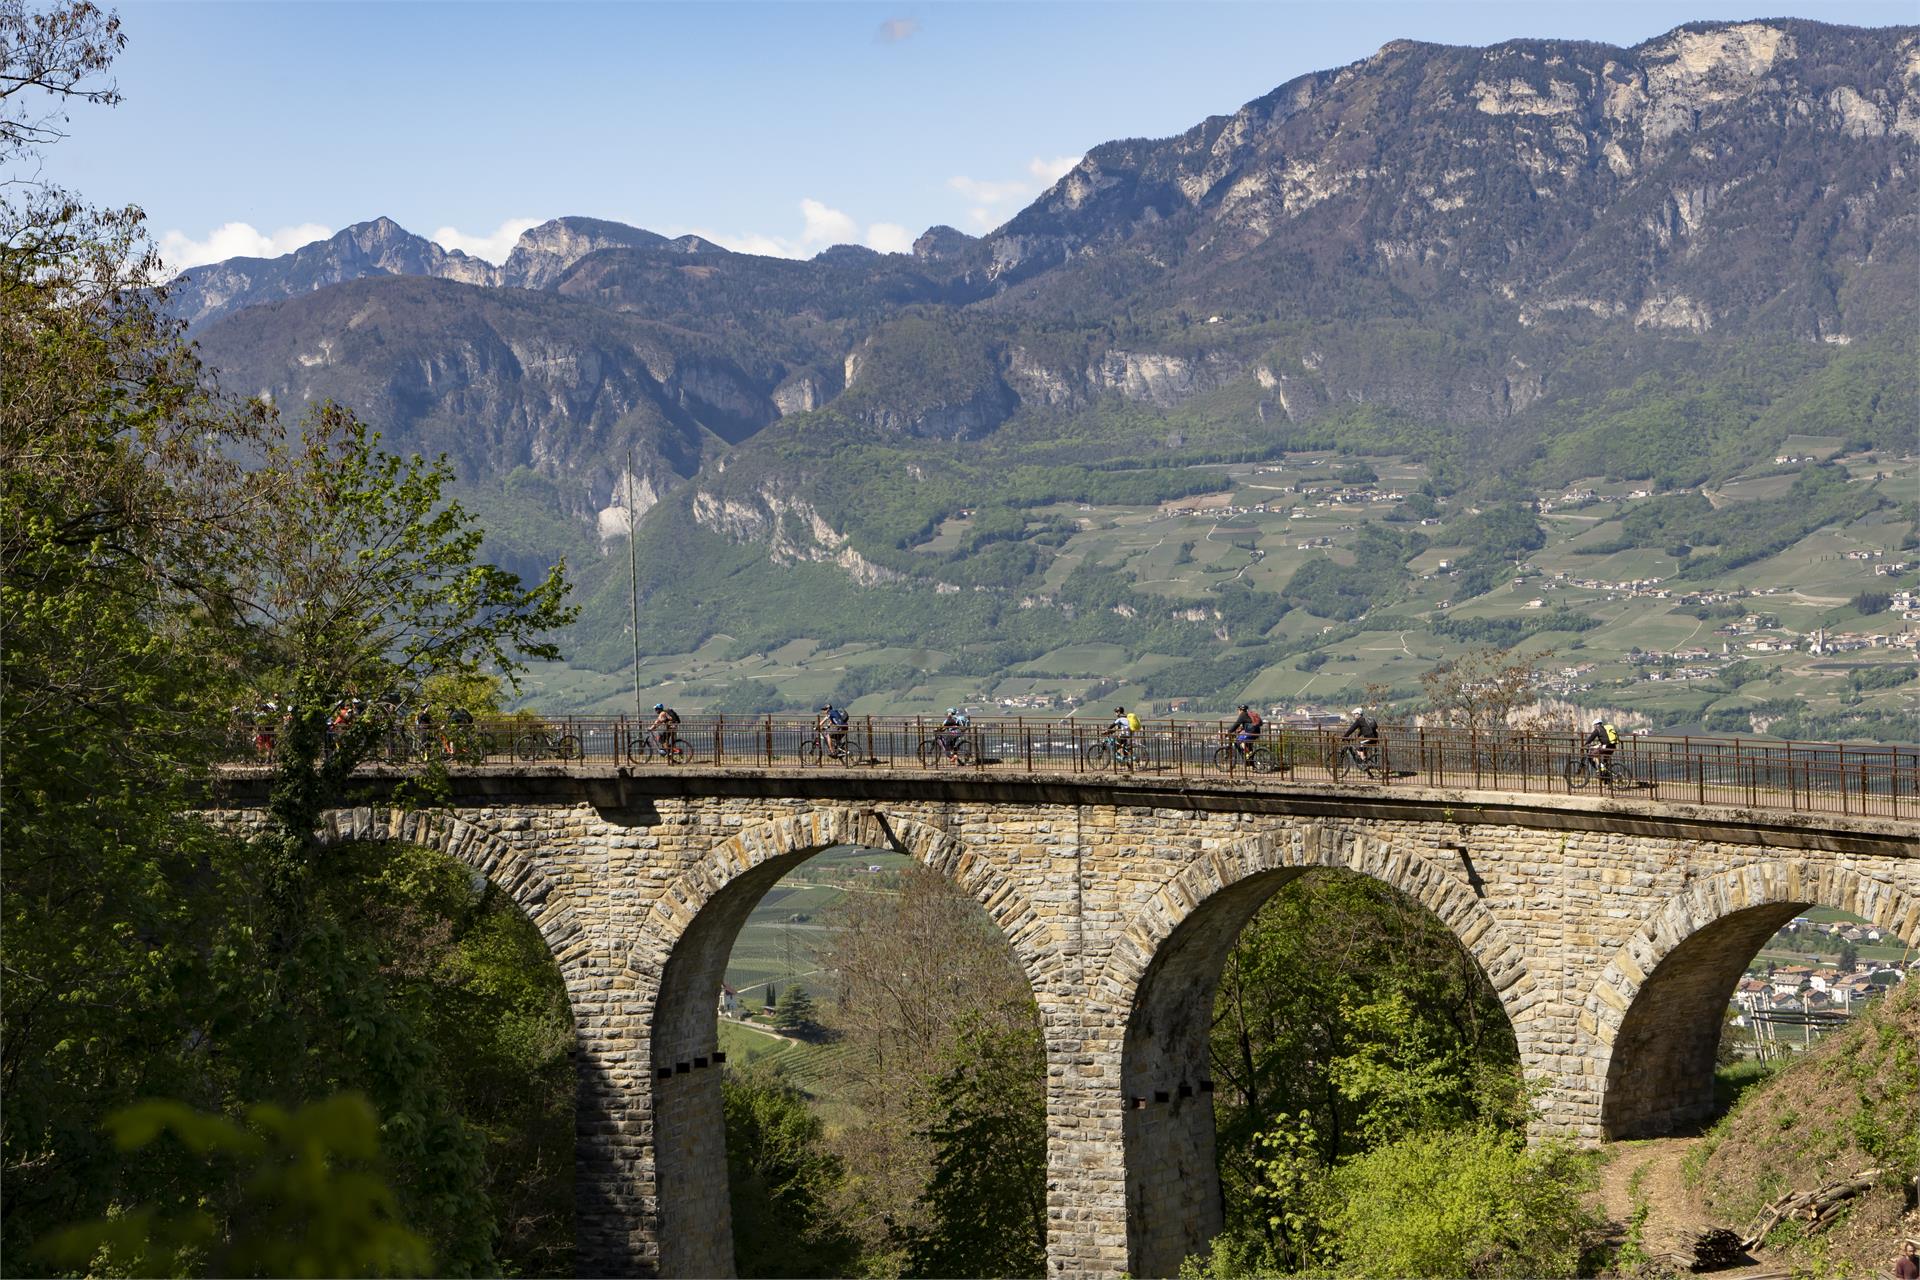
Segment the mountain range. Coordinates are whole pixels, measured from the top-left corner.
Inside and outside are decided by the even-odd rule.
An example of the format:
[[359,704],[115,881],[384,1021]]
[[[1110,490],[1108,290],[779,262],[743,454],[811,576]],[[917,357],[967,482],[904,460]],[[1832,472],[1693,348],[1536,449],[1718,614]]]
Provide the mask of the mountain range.
[[590,218],[560,218],[528,231],[497,268],[376,219],[277,259],[236,259],[193,270],[172,286],[170,300],[230,387],[292,405],[328,396],[352,405],[399,445],[449,453],[510,559],[568,550],[589,559],[638,512],[656,559],[649,591],[683,573],[696,534],[766,567],[815,562],[887,601],[948,584],[1029,597],[1053,557],[1034,543],[1031,573],[971,581],[963,559],[915,555],[948,511],[1017,476],[1008,503],[1051,501],[1072,487],[1064,472],[1151,470],[1176,491],[1180,466],[1312,447],[1420,458],[1446,493],[1612,475],[1696,486],[1766,453],[1808,422],[1851,441],[1911,448],[1920,203],[1920,27],[1860,29],[1793,20],[1690,24],[1631,48],[1538,39],[1472,49],[1396,40],[1354,65],[1308,75],[1174,137],[1099,145],[1011,221],[980,238],[935,226],[902,255],[840,245],[806,261],[758,257]]

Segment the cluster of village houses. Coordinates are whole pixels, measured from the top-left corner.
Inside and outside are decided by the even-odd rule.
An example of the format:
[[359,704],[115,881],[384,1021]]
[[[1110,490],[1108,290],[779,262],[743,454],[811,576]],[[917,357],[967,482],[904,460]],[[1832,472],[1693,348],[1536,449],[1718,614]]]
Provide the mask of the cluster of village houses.
[[[1802,965],[1769,966],[1766,974],[1751,974],[1739,983],[1732,1002],[1739,1012],[1735,1024],[1746,1025],[1749,1017],[1777,1012],[1797,1013],[1850,1011],[1856,1003],[1877,998],[1912,974],[1920,973],[1920,958],[1906,962],[1856,961],[1851,967]],[[1868,925],[1844,923],[1815,924],[1802,916],[1782,929],[1780,936],[1793,946],[1793,940],[1815,933],[1863,946],[1882,942],[1882,931]]]

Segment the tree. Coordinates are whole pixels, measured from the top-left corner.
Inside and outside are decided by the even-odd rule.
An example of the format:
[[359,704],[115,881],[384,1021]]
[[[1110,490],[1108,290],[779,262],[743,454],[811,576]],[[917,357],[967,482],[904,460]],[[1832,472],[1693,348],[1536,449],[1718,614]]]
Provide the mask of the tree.
[[819,1030],[811,997],[803,986],[795,985],[790,988],[785,1001],[780,1004],[774,1022],[775,1027],[799,1038],[811,1038]]
[[[22,0],[0,0],[0,163],[12,163],[64,138],[65,106],[75,100],[100,105],[115,105],[122,99],[114,82],[99,80],[127,43],[118,16],[83,0],[59,5],[45,12],[29,12]],[[33,107],[38,93],[54,100],[41,112]]]
[[771,1071],[752,1069],[742,1072],[729,1071],[722,1082],[736,1272],[741,1276],[843,1276],[857,1273],[858,1243],[831,1213],[831,1202],[846,1178],[843,1163],[826,1147],[822,1122],[809,1111],[803,1097]]
[[[296,442],[271,447],[263,474],[271,513],[254,554],[246,614],[255,638],[254,677],[262,697],[277,695],[287,712],[269,810],[293,863],[328,805],[338,803],[350,776],[391,726],[382,723],[380,709],[421,702],[427,681],[498,673],[513,684],[525,661],[560,656],[546,634],[572,620],[563,565],[531,588],[510,572],[478,559],[484,531],[463,508],[443,495],[453,473],[445,459],[401,458],[378,449],[378,437],[342,406],[326,403],[308,413]],[[342,726],[337,708],[356,697],[365,707]]]
[[1851,940],[1843,939],[1838,950],[1837,961],[1837,967],[1843,972],[1851,972],[1858,963],[1858,950]]
[[1427,715],[1433,722],[1448,727],[1488,732],[1516,725],[1523,711],[1537,705],[1543,666],[1552,655],[1550,649],[1528,654],[1495,646],[1482,646],[1438,664],[1422,675]]
[[964,1025],[947,1054],[946,1067],[934,1084],[932,1118],[921,1130],[933,1149],[932,1173],[920,1198],[927,1225],[909,1233],[907,1251],[911,1275],[1034,1276],[1046,1274],[1046,1122],[1044,1045],[1038,1027],[1000,1025],[976,1019]]
[[1038,1011],[1012,955],[979,904],[936,871],[915,865],[898,873],[896,894],[850,893],[828,922],[834,927],[821,963],[836,974],[838,997],[830,1020],[845,1049],[836,1059],[847,1097],[860,1109],[861,1121],[836,1135],[835,1147],[854,1174],[835,1206],[859,1237],[871,1267],[896,1271],[905,1264],[910,1241],[931,1226],[931,1207],[923,1197],[935,1152],[930,1128],[943,1113],[935,1084],[951,1066],[952,1047],[966,1026],[1003,1031],[1038,1027]]

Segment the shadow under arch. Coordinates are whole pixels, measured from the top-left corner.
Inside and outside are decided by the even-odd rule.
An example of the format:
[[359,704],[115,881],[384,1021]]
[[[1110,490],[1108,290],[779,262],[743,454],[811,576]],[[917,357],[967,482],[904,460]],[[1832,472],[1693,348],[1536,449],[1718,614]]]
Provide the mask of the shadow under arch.
[[1844,867],[1778,861],[1752,863],[1693,882],[1687,891],[1672,898],[1617,951],[1583,1002],[1605,1062],[1600,1109],[1602,1136],[1608,1140],[1661,1136],[1709,1120],[1715,1108],[1714,1067],[1726,1010],[1743,972],[1770,935],[1811,906],[1825,906],[1855,915],[1920,946],[1920,901],[1891,885]]
[[442,853],[482,876],[504,893],[535,926],[560,972],[574,1029],[575,1117],[575,1269],[578,1274],[624,1275],[651,1268],[641,1187],[633,1176],[633,1159],[603,1137],[620,1123],[638,1082],[617,1070],[617,1055],[603,1052],[592,1042],[603,1019],[583,1018],[583,1010],[607,1003],[604,977],[595,961],[589,935],[565,892],[559,892],[532,855],[479,824],[443,811],[361,807],[327,812],[315,837],[322,844],[371,842],[408,844]]
[[865,809],[822,807],[747,828],[717,845],[656,899],[646,931],[650,942],[629,959],[629,972],[658,974],[649,1039],[649,1064],[652,1074],[652,1129],[661,1275],[705,1277],[733,1274],[731,1211],[724,1145],[721,1072],[714,1070],[718,1048],[718,997],[727,961],[742,925],[767,891],[790,871],[822,850],[841,844],[895,850],[955,882],[987,910],[1035,993],[1064,982],[1067,956],[1051,940],[1050,923],[1000,871],[970,853],[961,840],[935,827]]
[[1423,906],[1444,923],[1492,985],[1525,1051],[1524,1025],[1534,1004],[1534,988],[1521,948],[1468,886],[1427,859],[1371,837],[1311,826],[1241,839],[1189,864],[1156,893],[1100,977],[1104,996],[1129,1012],[1122,1047],[1123,1136],[1129,1275],[1149,1277],[1177,1275],[1182,1259],[1205,1248],[1224,1225],[1209,1078],[1213,998],[1228,956],[1245,925],[1271,896],[1312,868],[1344,869],[1378,880]]

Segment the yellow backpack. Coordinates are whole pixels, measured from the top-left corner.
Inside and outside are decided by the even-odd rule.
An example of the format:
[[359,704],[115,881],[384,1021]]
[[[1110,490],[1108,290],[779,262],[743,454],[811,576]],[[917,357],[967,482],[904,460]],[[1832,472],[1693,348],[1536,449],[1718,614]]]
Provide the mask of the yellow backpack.
[[1136,713],[1129,711],[1127,714],[1127,724],[1130,732],[1137,733],[1141,732],[1142,726],[1141,721]]

